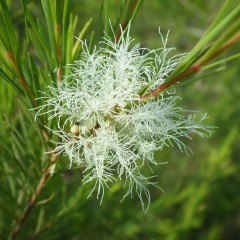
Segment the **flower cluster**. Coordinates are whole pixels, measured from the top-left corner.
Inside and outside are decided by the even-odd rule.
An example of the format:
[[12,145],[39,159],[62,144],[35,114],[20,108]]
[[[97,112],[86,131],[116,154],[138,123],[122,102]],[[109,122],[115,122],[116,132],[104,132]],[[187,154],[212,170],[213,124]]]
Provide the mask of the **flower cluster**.
[[109,187],[110,183],[121,179],[125,182],[124,187],[128,189],[124,197],[136,190],[144,209],[144,199],[150,202],[149,184],[157,187],[157,183],[152,181],[152,177],[144,176],[141,170],[141,166],[150,166],[159,164],[154,157],[154,152],[161,149],[165,146],[176,145],[183,151],[187,151],[188,147],[182,141],[183,137],[190,138],[189,132],[194,132],[202,136],[209,130],[201,124],[207,115],[203,115],[199,120],[195,120],[193,115],[184,116],[185,111],[175,105],[178,97],[174,95],[162,94],[156,98],[146,101],[138,97],[145,91],[149,91],[165,81],[168,75],[181,60],[185,54],[167,58],[168,53],[173,49],[166,46],[167,40],[162,37],[163,47],[156,50],[143,49],[138,45],[131,47],[132,41],[128,29],[123,31],[119,40],[112,41],[110,37],[106,36],[101,43],[99,48],[90,53],[86,44],[82,42],[83,48],[81,59],[70,66],[71,74],[67,76],[55,87],[49,87],[42,97],[44,104],[40,106],[36,115],[47,114],[48,118],[57,120],[56,128],[50,130],[61,139],[54,150],[58,154],[63,153],[69,157],[70,165],[77,164],[85,167],[83,183],[94,181],[97,194],[103,196],[105,187]]

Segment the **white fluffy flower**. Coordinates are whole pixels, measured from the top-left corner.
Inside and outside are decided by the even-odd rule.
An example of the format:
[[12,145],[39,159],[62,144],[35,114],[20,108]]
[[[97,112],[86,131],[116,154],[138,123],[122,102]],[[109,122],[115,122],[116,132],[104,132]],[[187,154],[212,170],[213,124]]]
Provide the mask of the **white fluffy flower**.
[[90,53],[85,43],[83,43],[83,51],[80,60],[71,65],[71,74],[55,87],[50,87],[43,95],[44,104],[38,108],[37,115],[47,114],[49,119],[56,119],[56,127],[50,130],[61,139],[54,151],[56,153],[64,153],[69,157],[70,165],[75,164],[85,166],[83,183],[94,181],[97,194],[103,196],[105,187],[109,187],[110,183],[119,180],[125,181],[124,185],[127,189],[126,196],[136,190],[144,209],[144,198],[150,203],[150,195],[148,185],[158,186],[152,181],[152,177],[145,177],[140,170],[144,166],[158,165],[154,157],[154,151],[161,150],[164,146],[177,145],[182,151],[186,151],[188,147],[182,142],[183,137],[190,138],[189,132],[194,132],[202,136],[208,130],[200,124],[205,119],[206,115],[195,121],[193,116],[184,116],[184,111],[175,105],[177,97],[160,94],[159,98],[146,101],[141,100],[139,96],[144,89],[150,90],[163,83],[168,75],[181,60],[185,54],[167,58],[167,54],[173,49],[166,47],[167,39],[162,39],[163,47],[157,50],[141,49],[139,45],[130,46],[132,42],[128,30],[122,32],[119,42],[113,41],[107,35],[101,43],[101,47]]

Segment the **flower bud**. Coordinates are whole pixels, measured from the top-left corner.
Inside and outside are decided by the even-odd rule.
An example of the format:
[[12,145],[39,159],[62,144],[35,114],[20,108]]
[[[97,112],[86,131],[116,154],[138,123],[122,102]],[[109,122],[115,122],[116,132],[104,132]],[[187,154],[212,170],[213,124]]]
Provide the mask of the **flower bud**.
[[79,136],[79,126],[75,124],[71,126],[70,131],[71,133],[77,136],[78,134]]

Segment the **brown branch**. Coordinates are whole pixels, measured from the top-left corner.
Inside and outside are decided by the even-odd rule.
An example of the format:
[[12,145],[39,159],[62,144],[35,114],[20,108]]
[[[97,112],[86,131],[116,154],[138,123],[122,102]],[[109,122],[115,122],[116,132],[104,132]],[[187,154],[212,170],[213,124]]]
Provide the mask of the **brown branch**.
[[51,175],[51,173],[50,175],[53,166],[57,160],[57,155],[52,155],[51,160],[50,158],[51,163],[45,170],[36,188],[35,192],[31,197],[28,203],[21,216],[15,225],[12,229],[10,233],[9,232],[8,240],[13,240],[16,238],[20,231],[23,225],[30,213],[43,189],[47,181]]
[[198,61],[203,65],[209,62],[214,58],[219,55],[227,49],[234,45],[235,44],[240,41],[240,32],[239,32],[236,34],[221,46],[217,51],[207,58],[206,58],[201,61],[202,60]]
[[[115,41],[118,42],[122,33],[122,31],[124,31],[129,23],[129,22],[131,18],[130,18],[126,20],[121,21],[123,22],[121,24],[120,22],[121,30],[120,28],[115,37]],[[134,0],[130,7],[130,14],[127,15],[130,15],[131,17],[131,15],[134,11],[137,6],[138,0]]]
[[[37,199],[42,191],[47,181],[50,176],[50,173],[53,166],[57,160],[57,155],[53,154],[50,159],[50,161],[49,166],[45,169],[41,178],[36,188],[35,192],[31,197],[28,203],[28,204],[23,211],[21,216],[12,229],[9,234],[8,239],[11,240],[15,239],[16,237],[19,233],[23,225],[30,213],[32,209],[36,203]],[[14,68],[20,84],[33,103],[34,107],[38,107],[38,104],[27,83],[20,70],[13,52],[9,51],[8,50],[7,55],[8,57],[12,63]],[[42,127],[42,132],[46,142],[49,142],[49,133],[47,129]],[[42,117],[40,119],[42,124],[44,125],[44,121]],[[49,146],[47,150],[52,150]]]
[[[30,198],[27,205],[23,211],[20,217],[13,227],[9,234],[8,239],[8,240],[12,240],[15,239],[21,230],[23,225],[27,219],[31,211],[35,205],[39,196],[41,193],[48,179],[49,179],[52,168],[56,162],[58,157],[58,155],[52,154],[51,158],[50,159],[49,165],[44,171],[37,185],[35,192]],[[19,82],[23,89],[31,100],[34,106],[34,107],[38,107],[38,104],[34,95],[31,91],[19,67],[14,54],[12,51],[8,51],[7,54],[8,57],[12,63],[19,81]],[[57,77],[58,81],[61,81],[62,77],[61,57],[60,38],[60,27],[57,23],[55,27],[56,35],[56,53],[59,66],[57,69]],[[45,138],[46,142],[49,142],[49,134],[48,129],[44,128],[42,130],[44,138]],[[42,124],[44,125],[44,119],[41,117],[40,119]],[[48,149],[50,151],[52,150],[49,146]]]
[[[21,73],[20,69],[17,63],[14,53],[11,51],[7,51],[7,55],[9,59],[12,63],[17,76],[20,84],[21,85],[23,90],[24,90],[31,100],[34,106],[34,107],[38,107],[38,103],[37,103],[35,95],[33,95],[24,77]],[[49,141],[49,133],[47,129],[46,128],[42,128],[43,135],[46,140]],[[44,124],[44,120],[42,116],[40,116],[40,119],[43,126]],[[61,70],[58,70],[59,73],[56,74],[61,75]]]
[[35,108],[36,106],[37,108],[37,104],[38,105],[34,95],[32,93],[28,86],[28,85],[24,77],[21,73],[20,69],[17,63],[14,53],[11,51],[7,51],[7,55],[10,60],[12,63],[14,68],[20,84],[21,85],[23,89],[29,97],[31,100]]
[[61,64],[62,58],[61,54],[60,37],[60,33],[61,27],[60,29],[60,24],[56,23],[55,26],[56,43],[56,53],[58,64],[59,65],[57,69],[57,80],[60,81],[62,80],[62,68]]
[[199,71],[205,64],[209,62],[214,58],[219,55],[227,49],[235,44],[240,41],[240,32],[239,32],[231,38],[224,44],[215,52],[211,55],[208,57],[204,58],[204,55],[202,58],[187,69],[169,81],[164,83],[160,85],[155,89],[143,96],[140,96],[140,99],[145,100],[150,99],[155,97],[161,92],[165,90],[170,87],[176,83],[181,82],[185,78]]
[[147,94],[143,96],[140,96],[140,99],[145,100],[156,97],[159,93],[165,90],[176,83],[181,81],[182,80],[186,77],[198,71],[199,71],[202,66],[201,64],[197,63],[196,63],[178,75],[170,81],[168,82],[166,82],[158,86],[158,87]]

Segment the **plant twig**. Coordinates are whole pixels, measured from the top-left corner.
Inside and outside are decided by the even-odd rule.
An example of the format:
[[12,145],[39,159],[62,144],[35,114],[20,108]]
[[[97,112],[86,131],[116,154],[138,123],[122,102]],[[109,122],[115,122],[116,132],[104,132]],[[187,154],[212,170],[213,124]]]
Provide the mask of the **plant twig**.
[[55,164],[57,160],[58,156],[56,155],[52,155],[50,161],[51,162],[48,167],[44,170],[43,174],[36,188],[35,193],[31,196],[27,206],[25,208],[21,216],[12,229],[9,234],[8,239],[8,240],[12,240],[16,239],[17,236],[22,228],[22,227],[24,223],[28,217],[37,200],[43,189],[47,181],[51,175],[51,171]]
[[7,55],[9,59],[12,63],[14,68],[20,84],[21,85],[23,89],[31,100],[35,108],[36,106],[37,108],[37,102],[34,95],[32,93],[25,79],[22,75],[20,69],[18,65],[15,57],[13,52],[8,50]]
[[[35,95],[32,93],[27,83],[25,78],[24,77],[21,73],[20,68],[17,63],[14,53],[11,51],[7,51],[7,55],[9,59],[12,63],[17,76],[20,84],[21,85],[23,90],[25,91],[27,95],[30,99],[31,100],[34,107],[38,107],[38,103],[37,103]],[[42,131],[44,138],[45,136],[46,141],[49,141],[49,133],[47,129],[45,128],[43,128]],[[60,79],[61,79],[62,75],[62,72],[61,67],[59,67],[57,73],[57,78]],[[44,120],[42,116],[40,118],[42,125],[44,125]]]
[[140,99],[144,99],[145,100],[156,97],[160,92],[162,92],[176,83],[177,83],[183,80],[190,75],[193,74],[197,72],[207,63],[227,49],[235,44],[240,41],[240,34],[239,32],[231,38],[224,44],[215,52],[211,55],[208,57],[204,57],[204,56],[192,65],[187,69],[169,81],[164,83],[160,85],[155,89],[143,96],[140,96]]
[[131,5],[130,8],[129,12],[129,16],[128,16],[127,15],[128,19],[123,20],[121,24],[120,22],[121,29],[119,29],[115,37],[116,42],[118,42],[121,35],[121,32],[125,30],[128,25],[130,20],[131,20],[131,17],[128,17],[131,16],[132,16],[132,15],[136,8],[139,0],[134,0]]
[[168,88],[176,83],[181,81],[182,80],[186,77],[198,71],[199,71],[202,66],[201,64],[196,63],[189,68],[184,71],[172,79],[171,81],[167,82],[164,83],[160,85],[155,89],[143,96],[140,96],[140,99],[145,100],[156,97],[160,92],[162,92]]
[[62,62],[61,57],[62,57],[61,54],[60,38],[60,24],[55,24],[56,41],[56,52],[58,64],[57,73],[57,80],[60,81],[62,80],[62,71],[61,60]]

